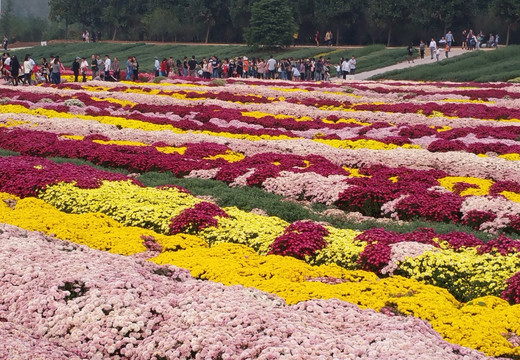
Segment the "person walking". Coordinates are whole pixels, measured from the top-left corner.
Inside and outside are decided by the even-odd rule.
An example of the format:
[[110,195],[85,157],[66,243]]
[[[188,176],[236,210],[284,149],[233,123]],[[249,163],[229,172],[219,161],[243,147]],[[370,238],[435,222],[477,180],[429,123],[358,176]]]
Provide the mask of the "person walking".
[[432,36],[429,46],[430,50],[431,58],[433,61],[435,51],[437,47],[437,45],[435,40]]
[[413,43],[411,42],[407,49],[408,55],[408,63],[412,62],[413,64],[414,62],[414,50]]
[[423,59],[424,59],[425,53],[425,46],[426,46],[423,40],[421,40],[419,46],[420,54],[420,58]]
[[447,43],[449,47],[449,51],[451,51],[451,48],[454,41],[453,35],[451,31],[448,31],[448,32],[445,37]]

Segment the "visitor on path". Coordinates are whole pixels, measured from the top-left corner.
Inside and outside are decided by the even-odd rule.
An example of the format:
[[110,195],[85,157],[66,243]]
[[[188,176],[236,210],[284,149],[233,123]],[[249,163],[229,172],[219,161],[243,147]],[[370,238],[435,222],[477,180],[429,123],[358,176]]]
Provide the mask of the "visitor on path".
[[451,51],[452,44],[454,43],[454,38],[452,33],[451,30],[446,34],[445,38],[447,43],[449,47],[449,51]]
[[352,56],[348,63],[349,63],[349,71],[350,75],[355,75],[356,68],[357,64],[357,62],[354,55],[352,55]]
[[412,62],[413,64],[414,62],[414,50],[413,43],[411,42],[407,49],[408,55],[408,63]]
[[461,46],[462,50],[467,49],[467,32],[465,29],[462,31],[461,38]]
[[439,61],[440,59],[440,47],[437,47],[435,51],[436,57],[436,61]]
[[422,39],[420,42],[419,48],[420,50],[420,58],[423,59],[424,59],[425,53],[425,47],[426,45]]
[[320,33],[319,31],[316,31],[314,41],[315,39],[316,46],[319,47]]
[[447,58],[449,57],[450,47],[448,44],[446,44],[445,49],[445,57]]
[[331,31],[330,30],[326,32],[325,39],[324,39],[328,46],[331,47],[332,45],[332,40],[333,36]]
[[4,35],[3,39],[3,43],[2,48],[3,46],[4,51],[7,51],[8,43],[8,39],[7,35]]
[[345,59],[344,59],[341,64],[341,70],[343,77],[344,81],[346,78],[346,77],[349,73],[349,64],[347,60]]
[[437,46],[436,42],[433,37],[432,37],[429,45],[431,57],[431,60],[433,60],[435,51],[436,51]]

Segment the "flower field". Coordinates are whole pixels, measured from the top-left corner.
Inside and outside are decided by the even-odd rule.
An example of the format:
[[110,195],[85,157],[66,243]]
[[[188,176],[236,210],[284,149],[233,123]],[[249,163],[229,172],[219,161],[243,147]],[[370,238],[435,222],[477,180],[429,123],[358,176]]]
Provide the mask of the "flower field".
[[[0,236],[2,240],[0,286],[0,358],[83,359],[483,359],[489,357],[520,358],[520,86],[513,84],[378,82],[318,83],[244,80],[210,81],[192,78],[175,79],[156,83],[64,83],[54,86],[0,87],[0,191]],[[245,210],[239,206],[218,206],[218,195],[203,198],[178,185],[146,186],[143,175],[152,172],[172,174],[177,178],[215,180],[234,188],[257,188],[323,213],[333,217],[375,221],[382,226],[361,230],[308,219],[291,222],[260,209]],[[389,230],[384,223],[406,224],[414,221],[459,227],[457,231],[440,231],[424,226],[410,232]],[[87,161],[97,167],[64,162],[62,158]]]

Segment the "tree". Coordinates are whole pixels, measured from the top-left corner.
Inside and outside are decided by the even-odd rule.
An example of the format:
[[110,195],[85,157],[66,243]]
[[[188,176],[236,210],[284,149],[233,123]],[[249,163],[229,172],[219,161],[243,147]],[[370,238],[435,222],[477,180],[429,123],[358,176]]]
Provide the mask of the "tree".
[[78,10],[78,6],[75,2],[68,0],[50,0],[49,3],[50,11],[49,15],[49,19],[56,22],[65,21],[65,38],[68,39],[68,27],[69,25],[80,21],[80,13]]
[[387,46],[390,46],[392,31],[393,27],[397,24],[407,22],[410,18],[410,16],[413,11],[413,5],[412,0],[369,0],[368,13],[369,15],[376,25],[383,27],[387,29]]
[[331,26],[336,28],[336,45],[339,45],[339,34],[341,26],[351,25],[356,21],[358,16],[362,13],[364,2],[356,0],[322,0],[314,10],[315,16],[320,23],[327,23]]
[[8,0],[6,5],[5,7],[5,11],[4,9],[0,9],[1,16],[2,18],[1,19],[2,31],[4,35],[11,36],[10,34],[11,20],[13,10],[12,5],[12,1]]
[[264,45],[272,47],[277,46],[291,46],[293,39],[293,35],[297,30],[297,26],[294,20],[289,3],[285,0],[261,0],[253,4],[251,11],[250,27],[246,30],[246,40],[248,44],[253,46]]
[[427,24],[433,21],[441,23],[443,28],[443,34],[447,33],[448,29],[456,23],[468,18],[472,10],[476,8],[474,1],[470,0],[452,0],[448,1],[442,0],[418,0],[417,5],[419,23]]
[[509,45],[510,34],[510,30],[520,21],[520,2],[517,0],[493,0],[490,4],[490,9],[493,13],[506,22],[507,26],[506,46]]
[[170,9],[161,9],[156,8],[152,12],[145,15],[142,20],[147,30],[148,37],[155,40],[165,41],[176,40],[176,35],[181,27],[180,22],[175,12]]
[[185,10],[187,17],[203,23],[205,28],[205,43],[209,42],[211,28],[216,27],[217,29],[226,27],[226,23],[230,23],[229,14],[228,2],[224,0],[183,0],[186,6]]

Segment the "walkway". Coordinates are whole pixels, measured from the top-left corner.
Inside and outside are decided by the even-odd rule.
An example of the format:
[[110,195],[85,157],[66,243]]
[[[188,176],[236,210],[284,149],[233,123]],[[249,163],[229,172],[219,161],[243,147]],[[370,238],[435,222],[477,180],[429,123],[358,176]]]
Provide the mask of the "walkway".
[[[369,71],[364,72],[357,74],[350,78],[354,80],[366,80],[375,75],[377,75],[391,71],[396,70],[408,68],[420,65],[429,64],[436,62],[436,58],[432,59],[431,58],[429,49],[426,49],[426,54],[424,59],[416,58],[413,63],[403,62],[389,66]],[[452,49],[449,54],[449,58],[453,57],[468,53],[468,50],[463,50],[458,47]],[[445,58],[445,53],[446,52],[442,51],[439,60],[444,62]],[[492,48],[483,48],[483,49],[477,51],[488,51],[495,50]]]

